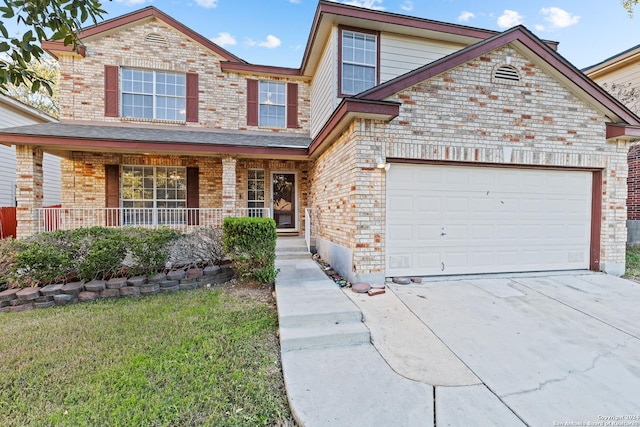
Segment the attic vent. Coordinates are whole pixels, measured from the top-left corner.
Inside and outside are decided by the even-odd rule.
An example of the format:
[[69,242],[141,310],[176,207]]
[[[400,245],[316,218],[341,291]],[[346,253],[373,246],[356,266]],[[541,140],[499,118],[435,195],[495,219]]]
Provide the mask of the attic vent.
[[497,81],[507,81],[516,82],[520,81],[520,77],[517,70],[513,66],[503,65],[498,68],[495,72],[494,77]]
[[166,38],[162,35],[155,33],[149,33],[145,38],[145,42],[153,44],[165,46],[169,44]]

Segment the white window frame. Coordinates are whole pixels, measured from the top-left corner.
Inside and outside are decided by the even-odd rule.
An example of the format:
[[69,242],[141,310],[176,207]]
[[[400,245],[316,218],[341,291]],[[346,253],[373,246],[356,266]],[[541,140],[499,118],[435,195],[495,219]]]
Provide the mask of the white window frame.
[[[186,224],[187,182],[187,167],[135,165],[121,165],[120,206],[122,213],[121,223],[127,225],[136,225],[140,226],[157,225],[181,225]],[[151,191],[153,198],[125,198],[125,175],[127,168],[152,169],[152,187],[144,187],[144,173],[142,178],[143,182],[142,191]],[[158,169],[166,169],[167,172],[174,171],[181,177],[183,189],[179,188],[180,182],[176,188],[164,187],[160,188],[158,185]],[[184,198],[158,198],[159,191],[175,191],[184,191]],[[168,203],[166,202],[174,203],[179,206],[170,208],[162,207],[158,207],[158,203]],[[133,206],[124,206],[130,202]],[[180,209],[184,209],[184,212],[179,212]],[[143,204],[144,206],[134,206]]]
[[[266,171],[263,169],[247,169],[247,208],[250,216],[262,216],[262,213],[266,205],[267,190],[266,189]],[[252,198],[250,196],[252,192],[256,195],[262,190],[262,199]],[[262,179],[259,178],[254,174],[262,172]],[[262,188],[260,191],[258,183],[262,182]],[[252,189],[251,183],[255,183],[255,188]],[[254,203],[254,207],[250,205]]]
[[[376,86],[378,77],[378,35],[369,33],[346,29],[342,29],[340,33],[341,50],[340,77],[340,89],[341,95],[353,95]],[[363,89],[358,91],[347,91],[345,88],[345,65],[352,66],[358,68],[365,68],[373,70],[373,80],[370,82],[366,80],[357,80],[364,83]],[[348,60],[345,54],[346,49],[350,49],[345,44],[345,37],[350,37],[354,38],[361,37],[367,42],[373,42],[373,49],[367,49],[365,42],[364,54],[364,61],[356,61],[355,54],[351,55],[354,59]],[[355,45],[351,49],[356,50]],[[372,60],[366,60],[372,56]]]
[[[285,128],[287,120],[287,85],[283,82],[264,80],[260,80],[258,86],[258,124],[260,127]],[[274,124],[270,122],[264,122],[262,113],[264,108],[268,108],[270,107],[275,107],[283,112],[282,117],[278,116],[269,116],[276,119],[278,123]],[[274,92],[274,88],[282,89],[282,93]],[[282,101],[277,100],[279,96],[282,96]]]
[[[120,114],[121,118],[138,119],[186,122],[186,74],[180,73],[176,73],[158,70],[148,70],[124,67],[120,67]],[[152,97],[152,117],[139,116],[135,115],[135,110],[129,115],[124,115],[125,103],[124,101],[125,95],[142,96],[148,96]],[[152,91],[150,92],[133,90],[129,91],[124,91],[125,79],[125,72],[133,72],[151,73],[151,79]],[[182,94],[162,94],[158,93],[158,85],[163,84],[158,81],[158,75],[181,77],[181,84],[173,84],[177,88],[182,88]],[[158,106],[160,98],[175,100],[176,104],[182,102],[182,109],[179,105],[172,109]],[[159,107],[169,112],[174,111],[175,117],[168,118],[164,117],[159,117]],[[135,80],[131,79],[132,83]]]

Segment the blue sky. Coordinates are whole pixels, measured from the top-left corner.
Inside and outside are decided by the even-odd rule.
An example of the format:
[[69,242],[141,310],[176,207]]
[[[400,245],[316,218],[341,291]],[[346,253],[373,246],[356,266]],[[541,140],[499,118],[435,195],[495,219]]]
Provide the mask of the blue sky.
[[[341,2],[424,18],[495,30],[503,30],[522,23],[541,38],[560,42],[559,52],[580,69],[594,64],[640,43],[640,9],[635,18],[630,19],[618,0],[510,0],[350,0]],[[237,56],[253,64],[296,67],[300,64],[317,4],[316,0],[113,0],[102,3],[111,18],[150,5],[155,6],[202,35],[215,41]]]

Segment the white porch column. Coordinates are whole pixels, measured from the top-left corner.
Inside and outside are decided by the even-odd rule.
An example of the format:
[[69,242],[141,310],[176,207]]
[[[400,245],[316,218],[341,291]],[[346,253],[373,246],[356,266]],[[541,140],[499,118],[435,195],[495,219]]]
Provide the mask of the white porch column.
[[43,153],[41,149],[34,147],[22,145],[16,145],[16,156],[17,160],[16,175],[16,191],[17,207],[16,211],[17,223],[17,238],[25,237],[33,234],[38,231],[35,216],[36,212],[35,210],[43,207]]
[[227,156],[222,158],[222,194],[223,202],[222,206],[224,210],[224,216],[232,215],[235,211],[236,205],[236,158],[232,156]]

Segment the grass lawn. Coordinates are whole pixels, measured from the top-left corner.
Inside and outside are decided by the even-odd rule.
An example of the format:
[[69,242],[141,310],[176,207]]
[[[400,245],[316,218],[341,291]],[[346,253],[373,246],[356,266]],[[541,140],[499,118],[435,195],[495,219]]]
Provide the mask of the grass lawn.
[[277,337],[277,315],[269,290],[241,289],[237,284],[235,290],[194,290],[141,298],[126,298],[16,313],[3,313],[0,319],[0,424],[14,426],[33,425],[60,426],[229,426],[288,425],[291,418],[284,389]]
[[626,256],[626,266],[625,277],[640,280],[640,247],[627,247]]

